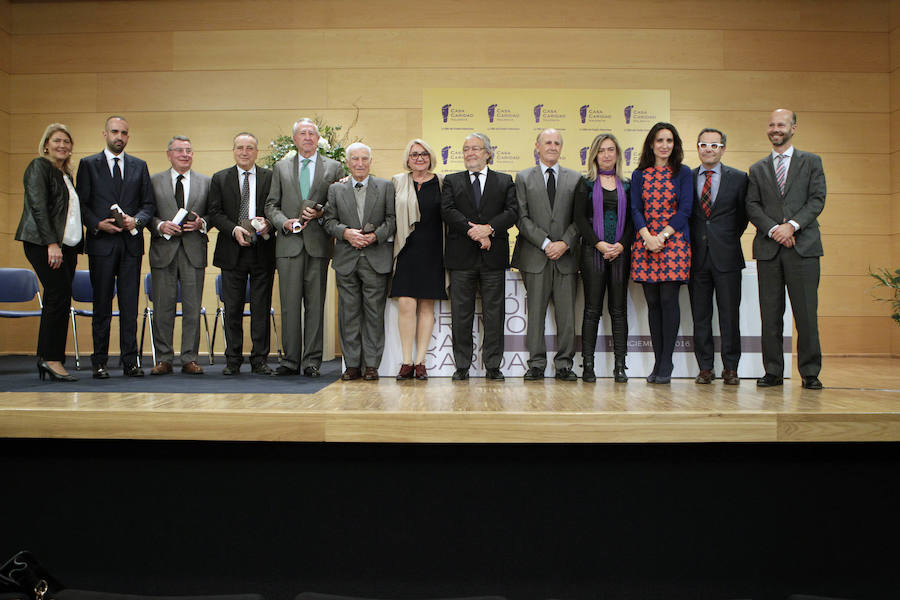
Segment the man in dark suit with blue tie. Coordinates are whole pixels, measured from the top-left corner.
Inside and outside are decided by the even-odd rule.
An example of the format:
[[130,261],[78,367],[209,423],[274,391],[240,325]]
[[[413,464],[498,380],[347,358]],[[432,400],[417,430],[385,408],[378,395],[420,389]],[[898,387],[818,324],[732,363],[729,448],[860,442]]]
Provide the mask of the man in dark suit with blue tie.
[[511,175],[494,171],[487,167],[494,154],[488,136],[474,132],[465,139],[463,153],[466,170],[445,176],[442,191],[442,217],[447,227],[444,262],[450,277],[451,329],[456,370],[452,377],[456,381],[467,379],[473,356],[473,325],[476,294],[481,289],[483,324],[482,358],[488,380],[503,380],[504,376],[500,369],[504,348],[505,294],[505,274],[509,264],[508,228],[515,224],[518,218],[518,205],[515,188]]
[[741,272],[745,265],[740,239],[748,223],[745,206],[748,178],[745,172],[724,165],[721,160],[726,148],[726,135],[718,129],[704,128],[698,136],[698,150],[701,166],[693,170],[695,200],[690,221],[692,257],[689,289],[694,327],[694,350],[700,371],[695,380],[697,384],[709,384],[715,377],[713,370],[714,346],[712,330],[713,295],[718,309],[723,368],[722,377],[726,385],[738,385],[740,381],[737,371],[741,353],[739,314],[741,299]]
[[141,263],[144,250],[143,229],[150,221],[155,211],[155,201],[148,168],[144,161],[124,153],[129,137],[128,122],[120,116],[109,116],[103,132],[107,147],[102,152],[81,159],[78,169],[76,190],[79,197],[83,222],[86,229],[85,250],[89,258],[90,277],[94,293],[94,314],[92,323],[93,343],[92,363],[94,379],[105,379],[110,377],[107,367],[113,296],[117,295],[120,314],[120,358],[125,376],[144,376],[138,364],[137,318]]
[[789,295],[797,332],[798,367],[803,388],[817,390],[823,387],[818,377],[821,367],[821,351],[817,321],[818,287],[820,279],[820,260],[823,250],[817,217],[825,207],[826,183],[821,158],[817,155],[792,148],[791,140],[797,128],[797,114],[787,109],[777,109],[770,116],[767,133],[773,152],[750,167],[747,201],[747,212],[757,231],[753,244],[753,255],[757,262],[762,330],[762,350],[765,375],[756,381],[759,387],[782,386],[784,369],[783,316],[785,305],[785,286]]

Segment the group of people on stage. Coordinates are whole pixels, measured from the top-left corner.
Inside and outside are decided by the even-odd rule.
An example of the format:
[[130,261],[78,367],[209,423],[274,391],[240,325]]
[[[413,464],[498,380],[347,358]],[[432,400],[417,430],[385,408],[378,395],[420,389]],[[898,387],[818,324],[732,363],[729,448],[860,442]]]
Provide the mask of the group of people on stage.
[[[546,129],[536,137],[536,165],[513,176],[489,168],[494,153],[488,136],[477,131],[466,136],[462,150],[466,170],[444,176],[434,173],[438,157],[422,138],[408,142],[401,173],[388,180],[372,176],[373,149],[356,141],[345,150],[349,177],[339,163],[319,153],[319,131],[312,119],[298,119],[291,132],[298,151],[279,161],[271,171],[257,165],[258,138],[242,131],[232,140],[235,164],[209,177],[193,171],[191,139],[177,134],[168,142],[169,169],[151,176],[144,161],[124,153],[130,129],[123,116],[109,116],[104,127],[105,150],[80,160],[74,185],[70,162],[74,139],[64,124],[50,124],[40,141],[39,156],[25,169],[25,208],[16,234],[45,289],[37,352],[40,378],[75,380],[64,368],[68,312],[77,253],[87,252],[94,295],[92,377],[106,379],[113,296],[118,296],[121,358],[125,376],[144,376],[138,362],[136,326],[144,227],[149,230],[156,362],[151,375],[172,373],[174,320],[179,297],[183,307],[181,371],[203,374],[197,361],[208,227],[220,230],[212,263],[221,269],[226,341],[226,376],[238,375],[244,358],[242,316],[249,299],[251,318],[250,369],[260,375],[320,377],[328,263],[336,273],[343,380],[377,380],[385,343],[384,312],[387,296],[397,299],[402,361],[396,379],[428,379],[425,359],[434,327],[434,301],[450,299],[455,381],[467,379],[475,354],[472,333],[477,295],[481,296],[483,325],[482,358],[488,380],[503,380],[505,273],[510,265],[520,270],[527,294],[527,381],[543,379],[548,365],[544,323],[551,298],[554,304],[558,349],[553,359],[555,379],[575,382],[575,299],[579,271],[585,289],[582,335],[583,381],[596,382],[594,355],[605,296],[611,320],[615,382],[626,382],[628,280],[642,283],[655,361],[648,383],[669,384],[680,320],[679,289],[688,282],[700,385],[713,381],[713,297],[718,307],[724,384],[739,384],[741,272],[745,265],[739,239],[750,221],[758,228],[752,245],[758,271],[765,376],[756,381],[759,387],[782,385],[784,289],[789,293],[798,333],[798,362],[803,388],[820,389],[821,356],[816,311],[822,245],[817,221],[827,191],[820,157],[792,148],[797,114],[780,108],[770,115],[767,134],[773,150],[746,173],[722,164],[727,135],[718,129],[704,128],[697,137],[699,168],[685,167],[682,140],[674,124],[660,122],[649,130],[630,182],[622,178],[622,150],[613,134],[598,134],[588,150],[586,177],[559,164],[564,140],[559,130]],[[269,368],[270,332],[268,319],[276,268],[281,299],[283,356],[277,370]],[[508,231],[515,224],[520,230],[510,262]]]

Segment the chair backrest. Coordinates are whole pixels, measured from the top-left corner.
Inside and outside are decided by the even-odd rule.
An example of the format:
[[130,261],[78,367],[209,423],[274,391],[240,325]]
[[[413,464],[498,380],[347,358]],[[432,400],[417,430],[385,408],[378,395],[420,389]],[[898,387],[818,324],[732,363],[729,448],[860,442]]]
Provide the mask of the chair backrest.
[[[148,301],[151,305],[153,300],[152,293],[152,273],[147,273],[145,277],[144,284],[144,288]],[[180,303],[182,300],[181,286],[181,282],[177,281],[177,287],[176,302]]]
[[[93,288],[91,283],[89,270],[76,270],[74,276],[72,284],[72,299],[77,302],[93,303]],[[113,297],[115,297],[118,288],[114,284]]]
[[0,268],[0,302],[27,302],[33,300],[39,293],[39,282],[37,276],[32,270],[23,268]]
[[[215,289],[218,300],[220,303],[225,304],[222,295],[222,276],[220,272],[216,277],[215,284]],[[246,282],[245,293],[244,299],[245,303],[249,301],[250,291],[250,280],[248,275]]]

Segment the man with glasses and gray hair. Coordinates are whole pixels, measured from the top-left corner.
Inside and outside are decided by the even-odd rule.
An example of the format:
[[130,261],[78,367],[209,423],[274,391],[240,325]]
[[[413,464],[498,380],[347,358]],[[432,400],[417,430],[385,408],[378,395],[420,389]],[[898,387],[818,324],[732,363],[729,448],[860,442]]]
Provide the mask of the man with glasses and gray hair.
[[482,301],[483,327],[482,358],[488,380],[503,380],[504,376],[500,369],[504,348],[505,292],[505,276],[509,263],[508,229],[518,220],[518,206],[512,176],[487,168],[493,157],[493,149],[487,135],[475,132],[466,137],[462,150],[466,170],[445,176],[442,192],[442,217],[447,227],[444,262],[449,274],[453,349],[456,370],[451,378],[456,381],[468,379],[474,348],[472,331],[474,319],[476,294],[480,290]]
[[720,161],[725,152],[726,135],[718,129],[704,128],[698,136],[697,145],[701,166],[693,170],[695,196],[690,222],[692,259],[689,289],[694,328],[694,350],[699,369],[695,382],[699,384],[710,384],[715,377],[713,369],[714,345],[712,328],[713,300],[714,294],[718,310],[723,368],[722,377],[726,385],[739,385],[737,370],[741,354],[739,315],[741,299],[741,271],[745,265],[740,239],[748,224],[745,202],[749,179],[745,172],[726,166]]

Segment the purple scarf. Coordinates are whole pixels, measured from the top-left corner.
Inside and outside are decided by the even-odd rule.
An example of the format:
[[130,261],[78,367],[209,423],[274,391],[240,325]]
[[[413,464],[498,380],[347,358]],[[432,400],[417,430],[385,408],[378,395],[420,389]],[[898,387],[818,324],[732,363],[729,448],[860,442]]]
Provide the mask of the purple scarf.
[[[603,202],[603,189],[600,184],[599,175],[611,175],[615,176],[617,172],[613,171],[599,171],[597,180],[595,180],[592,191],[593,211],[594,216],[592,225],[595,233],[600,240],[605,241]],[[625,222],[626,200],[624,186],[621,180],[616,176],[617,206],[617,219],[616,234],[614,242],[620,242],[624,229]],[[599,251],[595,250],[595,265],[601,267],[603,263],[602,255]]]

